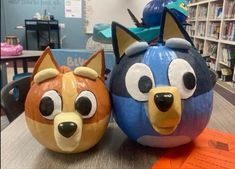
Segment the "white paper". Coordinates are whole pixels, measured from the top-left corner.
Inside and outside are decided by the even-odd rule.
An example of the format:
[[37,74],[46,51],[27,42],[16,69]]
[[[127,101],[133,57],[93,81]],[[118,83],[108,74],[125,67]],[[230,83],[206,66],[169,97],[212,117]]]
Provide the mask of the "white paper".
[[65,17],[68,18],[81,18],[82,16],[82,5],[81,1],[83,0],[66,0],[64,1],[65,3]]
[[142,17],[144,6],[151,0],[86,0],[85,3],[85,7],[86,27],[86,33],[93,33],[93,28],[95,24],[103,23],[106,24],[111,24],[113,20],[127,27],[135,27],[135,26],[132,20],[127,11],[128,7],[134,14],[140,22]]

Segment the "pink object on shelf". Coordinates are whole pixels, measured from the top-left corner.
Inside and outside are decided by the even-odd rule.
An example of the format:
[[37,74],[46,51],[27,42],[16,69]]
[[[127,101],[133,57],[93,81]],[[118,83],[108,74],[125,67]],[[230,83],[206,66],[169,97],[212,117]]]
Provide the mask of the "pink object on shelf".
[[1,43],[1,56],[17,56],[22,54],[23,48],[20,44],[16,45],[11,45],[7,43]]

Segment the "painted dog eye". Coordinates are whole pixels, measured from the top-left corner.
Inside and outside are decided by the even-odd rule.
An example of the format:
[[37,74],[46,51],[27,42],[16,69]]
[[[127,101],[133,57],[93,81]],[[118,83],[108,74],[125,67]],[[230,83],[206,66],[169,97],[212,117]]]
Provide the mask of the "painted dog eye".
[[196,85],[196,79],[193,73],[189,72],[185,72],[187,73],[184,73],[183,78],[184,86],[189,90],[193,90]]
[[82,91],[76,99],[75,104],[75,108],[77,112],[81,114],[83,118],[88,118],[92,117],[95,113],[97,108],[97,104],[95,95],[92,92],[88,91]]
[[174,59],[170,64],[168,68],[168,76],[171,86],[173,86],[177,87],[180,93],[182,99],[186,99],[193,95],[193,94],[196,89],[196,77],[195,73],[193,69],[188,62],[183,59]]
[[43,117],[49,120],[50,120],[54,119],[55,115],[61,112],[61,108],[62,102],[61,98],[58,93],[54,90],[50,90],[50,91],[45,92],[42,97],[39,105],[39,109]]
[[132,65],[127,72],[125,79],[125,84],[128,92],[135,100],[140,101],[146,101],[148,98],[148,92],[155,86],[154,81],[153,75],[149,67],[146,65],[142,63],[137,63],[133,65]]
[[152,87],[153,83],[152,84],[152,79],[150,77],[146,76],[143,76],[139,79],[138,84],[139,90],[143,93],[148,93]]

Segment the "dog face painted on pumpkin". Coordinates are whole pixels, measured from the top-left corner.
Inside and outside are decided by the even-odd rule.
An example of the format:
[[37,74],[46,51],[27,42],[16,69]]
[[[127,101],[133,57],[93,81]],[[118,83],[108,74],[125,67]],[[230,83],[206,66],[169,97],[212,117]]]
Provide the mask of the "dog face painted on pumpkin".
[[113,70],[110,83],[110,89],[114,114],[115,119],[121,129],[126,133],[128,137],[141,144],[153,147],[172,147],[184,144],[189,142],[202,132],[209,120],[212,110],[213,95],[212,91],[214,75],[208,69],[201,55],[195,50],[191,41],[188,35],[182,27],[177,22],[174,17],[169,11],[165,9],[162,22],[160,38],[160,43],[157,45],[149,45],[145,42],[141,42],[134,34],[124,27],[116,23],[112,23],[112,28],[113,46],[117,64]]
[[83,66],[71,71],[66,67],[59,67],[53,57],[49,48],[47,48],[37,62],[34,69],[32,78],[31,87],[27,96],[25,107],[26,122],[33,136],[44,146],[54,151],[60,152],[73,153],[85,151],[95,145],[102,137],[108,124],[110,112],[110,101],[108,91],[104,84],[104,73],[105,69],[104,58],[104,52],[101,50],[94,54]]

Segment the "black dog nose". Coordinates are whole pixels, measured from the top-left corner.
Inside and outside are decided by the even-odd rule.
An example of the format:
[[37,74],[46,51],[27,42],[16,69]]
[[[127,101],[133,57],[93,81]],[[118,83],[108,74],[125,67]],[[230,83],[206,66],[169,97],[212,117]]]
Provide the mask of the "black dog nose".
[[170,108],[173,103],[174,99],[173,94],[169,93],[157,93],[156,95],[155,93],[154,100],[155,104],[158,108],[160,111],[165,112]]
[[67,138],[71,137],[75,132],[77,128],[77,125],[73,122],[62,122],[64,123],[60,123],[58,126],[58,129],[61,135],[62,135]]

